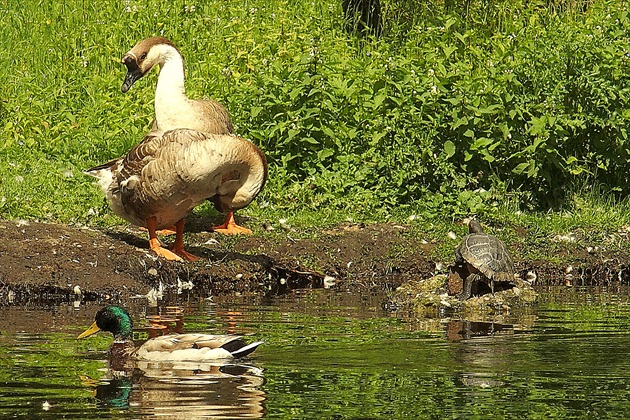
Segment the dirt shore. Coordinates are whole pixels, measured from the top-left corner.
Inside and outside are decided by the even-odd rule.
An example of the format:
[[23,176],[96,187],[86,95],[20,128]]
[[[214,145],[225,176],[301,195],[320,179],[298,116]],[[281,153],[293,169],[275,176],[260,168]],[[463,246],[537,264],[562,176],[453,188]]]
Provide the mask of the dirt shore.
[[[322,231],[308,239],[293,239],[291,235],[266,234],[229,238],[205,230],[201,227],[206,221],[195,223],[186,238],[188,250],[204,258],[198,263],[174,263],[155,258],[147,247],[146,233],[132,227],[116,229],[98,230],[65,225],[22,221],[0,221],[0,304],[39,301],[72,301],[80,290],[83,300],[112,300],[123,301],[137,295],[144,295],[161,284],[166,293],[188,288],[206,297],[229,294],[262,296],[281,294],[296,288],[336,287],[359,293],[377,290],[391,291],[406,281],[430,277],[436,272],[436,263],[448,264],[448,261],[433,261],[431,252],[434,245],[406,235],[407,227],[390,224],[346,225]],[[516,251],[514,258],[518,271],[524,275],[529,271],[535,272],[537,285],[599,285],[613,282],[629,284],[628,254],[604,255],[566,250],[565,263],[555,264],[545,261],[522,261]],[[566,273],[570,265],[574,271]]]

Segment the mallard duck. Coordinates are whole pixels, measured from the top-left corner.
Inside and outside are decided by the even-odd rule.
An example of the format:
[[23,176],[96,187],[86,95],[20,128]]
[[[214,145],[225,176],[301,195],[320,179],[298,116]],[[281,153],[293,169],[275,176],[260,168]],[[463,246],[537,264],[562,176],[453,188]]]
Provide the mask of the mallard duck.
[[[121,90],[126,93],[135,82],[149,72],[155,65],[160,67],[154,102],[155,112],[155,118],[152,129],[166,131],[181,128],[186,128],[212,134],[233,134],[233,125],[229,114],[223,105],[213,100],[197,100],[189,99],[185,92],[185,81],[183,57],[178,48],[169,40],[163,37],[150,37],[139,42],[128,52],[123,56],[122,61],[126,67],[127,71]],[[235,223],[233,212],[229,212],[224,223],[218,226],[214,226],[212,230],[226,234],[252,234],[251,230],[240,226]]]
[[232,335],[186,334],[173,334],[149,339],[137,349],[131,338],[133,323],[131,316],[124,308],[117,306],[106,306],[96,313],[94,323],[76,338],[81,339],[102,331],[111,332],[114,337],[114,341],[110,347],[108,354],[110,360],[120,360],[132,358],[138,360],[172,362],[183,361],[206,362],[210,360],[229,359],[243,357],[253,352],[263,342],[255,342],[247,345],[240,336]]
[[[197,261],[197,257],[185,251],[183,243],[184,220],[192,209],[206,200],[211,201],[217,210],[225,213],[246,207],[262,189],[267,177],[267,163],[263,152],[251,142],[233,135],[214,135],[186,129],[178,129],[164,133],[152,132],[125,156],[90,169],[86,173],[97,178],[113,212],[120,217],[136,225],[147,228],[149,235],[149,245],[153,251],[169,260],[180,260]],[[175,225],[177,238],[170,249],[162,248],[155,231]]]

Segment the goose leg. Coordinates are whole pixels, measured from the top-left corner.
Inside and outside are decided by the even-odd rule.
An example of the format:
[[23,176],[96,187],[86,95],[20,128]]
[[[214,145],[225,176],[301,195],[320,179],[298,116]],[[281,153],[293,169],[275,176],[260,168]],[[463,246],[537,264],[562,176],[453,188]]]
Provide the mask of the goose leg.
[[[175,226],[171,226],[171,227],[159,230],[156,231],[157,234],[166,236],[167,235],[171,235],[176,234],[176,230]],[[138,228],[143,231],[146,231],[149,230],[143,227]]]
[[162,247],[157,237],[156,230],[156,217],[150,217],[146,219],[147,228],[149,235],[149,243],[150,249],[154,251],[158,256],[161,256],[171,261],[183,261],[182,257],[179,256],[167,249]]
[[178,256],[185,260],[191,262],[195,262],[201,258],[185,251],[184,248],[183,236],[184,230],[184,223],[185,219],[181,219],[181,220],[177,222],[175,226],[176,230],[176,237],[175,242],[168,248],[172,251]]
[[251,235],[252,231],[247,228],[239,226],[235,223],[234,216],[233,212],[229,212],[225,222],[221,225],[213,227],[213,230],[219,233],[226,234],[246,234]]

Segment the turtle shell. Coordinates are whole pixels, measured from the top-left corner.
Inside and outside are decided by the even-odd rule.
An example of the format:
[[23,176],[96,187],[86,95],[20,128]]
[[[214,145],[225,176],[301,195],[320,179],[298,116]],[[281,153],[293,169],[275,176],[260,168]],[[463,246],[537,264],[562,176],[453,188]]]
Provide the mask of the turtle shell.
[[471,233],[464,238],[461,244],[455,251],[456,261],[459,263],[467,263],[479,271],[486,277],[496,282],[506,282],[514,280],[514,274],[513,263],[511,258],[504,243],[493,235],[482,233]]

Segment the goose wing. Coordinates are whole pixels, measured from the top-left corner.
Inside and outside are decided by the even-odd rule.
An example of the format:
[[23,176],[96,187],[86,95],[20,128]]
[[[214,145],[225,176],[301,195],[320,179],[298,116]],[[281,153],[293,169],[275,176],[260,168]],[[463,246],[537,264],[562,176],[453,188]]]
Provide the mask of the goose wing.
[[158,229],[171,226],[186,216],[192,209],[207,199],[212,200],[220,211],[231,211],[244,207],[250,203],[262,188],[267,177],[267,168],[264,154],[250,142],[234,135],[214,135],[187,129],[178,129],[163,133],[159,132],[150,133],[123,157],[99,166],[105,174],[100,182],[115,213],[136,225],[144,226],[148,217],[156,217]]

